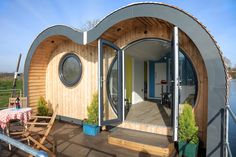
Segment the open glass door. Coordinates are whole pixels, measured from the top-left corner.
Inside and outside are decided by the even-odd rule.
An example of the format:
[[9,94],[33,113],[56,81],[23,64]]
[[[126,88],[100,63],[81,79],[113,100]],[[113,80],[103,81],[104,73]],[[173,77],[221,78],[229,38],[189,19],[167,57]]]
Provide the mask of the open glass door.
[[175,26],[173,31],[172,46],[172,63],[173,67],[172,82],[172,113],[173,121],[172,119],[173,129],[173,140],[176,141],[178,140],[178,127],[179,109],[179,81],[180,83],[179,76],[179,51],[178,34],[178,27]]
[[122,52],[120,48],[119,48],[111,42],[101,39],[99,39],[98,44],[98,62],[99,66],[98,71],[99,76],[98,80],[99,96],[99,125],[101,126],[106,125],[110,125],[121,122],[122,120],[122,113],[123,113],[122,109],[123,105],[122,104],[123,101],[122,96],[123,98],[122,89]]

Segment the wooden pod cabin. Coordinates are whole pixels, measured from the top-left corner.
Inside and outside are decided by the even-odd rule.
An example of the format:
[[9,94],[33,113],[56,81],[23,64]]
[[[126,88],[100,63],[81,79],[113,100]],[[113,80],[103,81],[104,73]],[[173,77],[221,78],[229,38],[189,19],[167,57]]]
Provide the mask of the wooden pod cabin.
[[[106,17],[91,30],[84,32],[65,26],[59,25],[48,28],[38,35],[31,45],[25,62],[24,77],[24,93],[28,98],[28,104],[36,111],[38,98],[43,96],[51,106],[59,105],[58,115],[61,119],[79,122],[87,117],[87,107],[91,101],[93,94],[98,93],[99,101],[99,125],[115,125],[119,127],[163,136],[158,139],[172,138],[176,142],[178,129],[178,116],[181,111],[183,102],[188,102],[193,106],[199,128],[199,135],[201,142],[201,147],[206,147],[206,156],[220,156],[224,149],[219,144],[223,142],[222,137],[224,133],[222,126],[224,116],[222,111],[227,102],[227,76],[221,52],[213,38],[202,24],[189,14],[175,7],[160,3],[136,3],[117,10]],[[122,130],[109,138],[109,143],[120,145],[123,141],[116,136],[123,136],[126,132]],[[166,144],[165,150],[161,152],[166,155],[173,150],[173,142]],[[154,154],[160,150],[153,146],[150,152]],[[127,144],[125,147],[135,148]],[[134,150],[141,150],[145,148],[138,148]]]

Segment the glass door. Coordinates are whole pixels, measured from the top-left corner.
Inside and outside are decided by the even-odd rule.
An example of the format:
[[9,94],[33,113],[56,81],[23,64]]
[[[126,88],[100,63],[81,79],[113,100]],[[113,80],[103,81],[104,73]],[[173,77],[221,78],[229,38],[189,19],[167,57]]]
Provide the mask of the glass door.
[[180,94],[179,89],[180,78],[179,75],[179,50],[178,33],[178,27],[175,26],[173,31],[172,46],[172,55],[171,53],[172,59],[173,70],[172,77],[172,116],[173,134],[173,140],[176,141],[178,140],[178,127],[179,109],[179,96],[180,98],[179,92]]
[[120,48],[115,45],[111,42],[103,39],[99,39],[98,44],[98,62],[99,66],[98,70],[99,76],[98,80],[99,82],[99,91],[99,125],[101,126],[106,125],[110,125],[121,122],[122,120],[123,114],[122,116],[123,111],[122,109],[123,105],[122,96],[123,98],[122,89],[122,52]]

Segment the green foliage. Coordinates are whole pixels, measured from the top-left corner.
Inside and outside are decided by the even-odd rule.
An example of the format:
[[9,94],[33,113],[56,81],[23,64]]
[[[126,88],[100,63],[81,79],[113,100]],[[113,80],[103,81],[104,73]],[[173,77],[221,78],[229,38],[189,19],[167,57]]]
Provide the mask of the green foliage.
[[49,112],[49,110],[47,106],[47,103],[45,99],[43,99],[45,98],[41,96],[38,101],[37,104],[38,115],[41,116],[48,116],[49,114],[48,110]]
[[179,118],[179,125],[178,136],[180,141],[184,141],[193,144],[197,144],[199,142],[198,135],[198,127],[196,125],[195,116],[192,110],[192,106],[186,103],[184,105],[183,111]]
[[230,76],[232,76],[232,79],[236,79],[236,73],[234,73]]
[[[12,91],[11,92],[13,81],[13,74],[10,76],[5,76],[0,74],[0,90],[4,90],[5,91],[0,91],[0,109],[3,108],[7,108],[8,106],[9,98],[11,97]],[[20,97],[20,93],[19,88],[23,93],[22,89],[23,91],[23,80],[21,76],[16,82],[16,86],[17,92],[16,90],[16,95],[19,95]]]
[[97,125],[98,123],[98,95],[97,93],[93,95],[92,101],[88,107],[87,106],[88,119],[86,119],[85,123],[93,125]]

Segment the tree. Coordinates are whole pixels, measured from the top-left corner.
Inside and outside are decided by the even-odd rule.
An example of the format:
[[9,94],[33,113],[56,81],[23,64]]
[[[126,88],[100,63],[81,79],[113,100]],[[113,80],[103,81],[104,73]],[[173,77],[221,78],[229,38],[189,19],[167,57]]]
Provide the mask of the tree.
[[228,69],[229,69],[233,68],[231,67],[232,65],[231,61],[226,57],[224,57],[224,61]]
[[100,21],[99,19],[92,19],[94,20],[90,20],[85,23],[85,24],[80,27],[80,30],[83,31],[87,31],[95,27]]
[[183,111],[179,117],[179,129],[178,133],[179,141],[183,141],[188,143],[197,144],[198,144],[199,140],[198,137],[198,128],[196,124],[194,112],[192,110],[192,106],[186,103],[184,105]]
[[98,123],[98,95],[96,92],[93,96],[92,101],[88,107],[87,106],[88,118],[85,122],[88,124],[93,125],[97,125]]
[[236,63],[231,69],[232,71],[236,71]]

